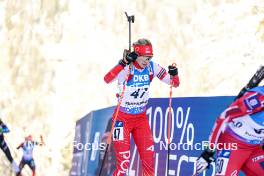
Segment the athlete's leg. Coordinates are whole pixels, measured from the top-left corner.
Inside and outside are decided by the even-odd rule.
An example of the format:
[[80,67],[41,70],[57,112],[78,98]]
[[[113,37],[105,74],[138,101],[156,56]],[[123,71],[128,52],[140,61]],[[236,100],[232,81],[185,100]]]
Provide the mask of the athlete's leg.
[[4,139],[4,136],[2,135],[0,135],[0,147],[5,154],[7,158],[11,164],[12,169],[15,173],[19,173],[19,169],[11,154],[10,150],[6,143]]
[[9,149],[9,148],[6,143],[4,139],[4,136],[2,135],[0,135],[0,147],[5,154],[10,163],[14,162],[13,161],[13,158]]
[[20,169],[19,175],[20,173],[24,167],[26,163],[23,158],[22,158],[19,165],[19,171]]
[[28,163],[29,166],[32,171],[32,176],[36,176],[36,167],[34,159],[31,159]]
[[124,114],[126,113],[119,112],[119,114],[116,120],[112,138],[113,138],[114,149],[116,157],[116,168],[113,174],[113,176],[123,176],[127,174],[128,173],[130,158],[130,132],[131,128],[129,122],[129,115]]
[[135,127],[132,131],[132,136],[133,134],[134,141],[138,149],[139,153],[142,163],[142,169],[143,167],[142,175],[145,176],[154,176],[154,146],[152,134],[149,125],[148,120],[146,115],[142,115],[140,116],[139,116],[136,122]]
[[257,176],[264,175],[264,151],[263,151],[260,146],[259,148],[254,149],[253,152],[250,157],[247,161],[243,166],[242,171],[248,176]]
[[11,165],[12,167],[12,169],[15,173],[19,175],[20,171],[20,170],[16,162],[15,161],[14,159]]

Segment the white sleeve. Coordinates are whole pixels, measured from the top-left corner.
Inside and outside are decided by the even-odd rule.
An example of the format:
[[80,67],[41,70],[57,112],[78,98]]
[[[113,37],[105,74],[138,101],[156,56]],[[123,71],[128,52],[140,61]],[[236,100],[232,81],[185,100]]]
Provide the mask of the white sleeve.
[[154,62],[153,63],[153,71],[154,73],[153,77],[157,77],[156,76],[163,82],[167,84],[170,84],[170,76],[167,72],[166,69],[165,69],[158,64]]
[[121,84],[125,82],[127,78],[128,74],[129,75],[128,71],[129,73],[129,65],[125,67],[117,76],[114,80],[118,79],[116,80],[118,80],[118,84]]

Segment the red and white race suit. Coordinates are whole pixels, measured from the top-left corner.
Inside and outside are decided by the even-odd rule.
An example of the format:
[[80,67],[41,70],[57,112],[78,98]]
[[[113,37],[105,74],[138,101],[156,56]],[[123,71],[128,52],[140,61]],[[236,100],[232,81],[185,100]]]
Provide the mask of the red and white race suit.
[[[118,65],[108,72],[104,78],[107,83],[111,82],[117,79],[120,89],[122,89],[123,85],[126,84],[124,95],[120,107],[120,112],[118,112],[118,115],[114,125],[113,136],[114,147],[117,161],[116,169],[113,175],[118,176],[128,175],[128,171],[130,158],[130,135],[132,135],[135,143],[139,152],[140,157],[142,162],[143,169],[142,174],[145,176],[154,176],[154,146],[153,139],[151,131],[146,114],[146,107],[148,102],[149,96],[149,92],[150,84],[153,78],[157,77],[163,82],[170,84],[170,81],[175,88],[179,85],[179,78],[177,75],[171,78],[169,74],[167,74],[166,70],[154,62],[150,61],[148,67],[147,65],[143,70],[136,62],[132,64],[132,67],[127,66],[125,67]],[[127,78],[129,80],[125,83]]]

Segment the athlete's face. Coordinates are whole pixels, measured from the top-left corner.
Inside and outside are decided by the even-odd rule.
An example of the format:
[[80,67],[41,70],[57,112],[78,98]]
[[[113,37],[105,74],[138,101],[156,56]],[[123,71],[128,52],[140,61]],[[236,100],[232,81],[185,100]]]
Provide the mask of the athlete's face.
[[149,61],[150,61],[152,57],[148,56],[139,56],[136,61],[137,61],[139,65],[141,68],[145,68],[149,63]]
[[28,141],[32,141],[32,136],[30,135],[24,138],[26,139],[24,140]]

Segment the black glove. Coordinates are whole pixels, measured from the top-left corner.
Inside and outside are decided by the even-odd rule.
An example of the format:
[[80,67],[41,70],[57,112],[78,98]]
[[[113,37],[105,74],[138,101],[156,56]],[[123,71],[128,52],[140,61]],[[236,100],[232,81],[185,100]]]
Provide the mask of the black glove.
[[176,66],[171,65],[169,66],[168,67],[168,72],[171,76],[175,76],[178,75],[178,70]]
[[130,64],[131,62],[135,62],[138,56],[138,54],[134,52],[130,52],[129,50],[124,50],[123,55],[123,59],[120,60],[119,63],[121,65],[125,67],[125,66]]
[[126,57],[126,59],[129,65],[131,62],[135,62],[138,57],[138,54],[134,52],[129,53]]
[[203,157],[209,164],[215,160],[214,157],[213,158],[215,152],[212,151],[208,149],[207,149],[205,150],[204,150],[200,157]]
[[197,160],[196,165],[196,171],[198,174],[204,171],[204,170],[209,168],[211,162],[213,162],[215,160],[214,157],[213,158],[215,152],[208,149],[204,150],[203,152]]
[[247,87],[243,87],[239,93],[235,98],[234,100],[236,100],[243,96],[249,89],[250,91],[250,88],[246,86]]

